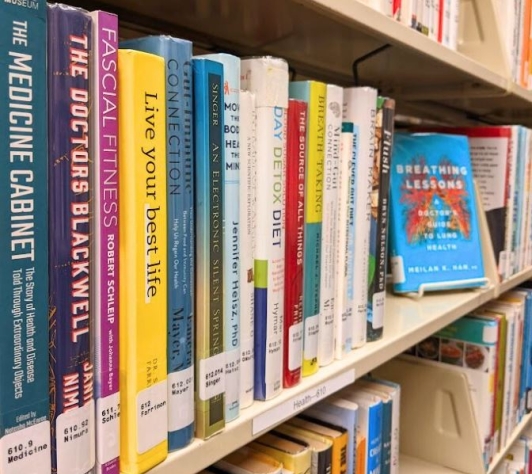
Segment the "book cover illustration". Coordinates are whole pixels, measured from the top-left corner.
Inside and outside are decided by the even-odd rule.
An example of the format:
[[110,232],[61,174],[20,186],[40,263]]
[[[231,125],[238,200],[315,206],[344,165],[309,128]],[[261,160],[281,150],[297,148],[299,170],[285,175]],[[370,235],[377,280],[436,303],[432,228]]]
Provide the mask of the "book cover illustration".
[[50,443],[48,357],[48,221],[47,94],[46,71],[47,8],[45,0],[36,0],[31,10],[19,4],[0,3],[0,101],[2,105],[0,113],[0,155],[2,159],[0,166],[0,259],[3,268],[0,274],[0,381],[0,472],[7,474],[38,472],[50,472]]
[[95,465],[94,375],[91,349],[91,325],[92,311],[90,297],[92,275],[90,262],[92,217],[90,213],[92,172],[89,119],[90,104],[89,91],[91,69],[89,59],[91,41],[92,21],[86,11],[59,4],[48,5],[48,34],[53,40],[48,43],[49,165],[49,323],[50,412],[52,443],[52,472],[82,474],[89,472]]
[[395,292],[417,292],[421,290],[478,287],[485,283],[484,273],[468,143],[466,137],[461,136],[434,134],[412,135],[396,134],[392,162],[390,198],[391,211],[390,248],[394,288]]
[[193,156],[194,152],[193,133],[193,108],[192,43],[186,40],[165,36],[150,36],[121,42],[121,47],[134,49],[161,56],[165,59],[166,131],[166,143],[167,179],[166,188],[168,212],[167,221],[167,235],[169,252],[167,256],[169,277],[167,302],[168,306],[168,438],[170,451],[186,446],[192,440],[194,432],[194,362],[193,358],[194,342],[194,202]]

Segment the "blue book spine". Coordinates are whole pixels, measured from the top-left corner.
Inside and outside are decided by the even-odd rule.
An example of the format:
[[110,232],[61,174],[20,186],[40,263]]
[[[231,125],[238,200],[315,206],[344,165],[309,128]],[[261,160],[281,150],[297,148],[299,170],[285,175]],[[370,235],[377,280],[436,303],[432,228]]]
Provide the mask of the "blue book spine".
[[528,288],[519,288],[519,291],[525,291],[527,295],[526,300],[524,320],[524,331],[521,378],[522,396],[522,414],[532,411],[532,289]]
[[394,138],[390,191],[390,252],[395,292],[417,292],[423,284],[431,284],[430,289],[442,289],[476,287],[484,283],[484,272],[468,142],[466,137],[460,136],[434,134],[414,135],[396,134]]
[[368,425],[367,454],[367,474],[380,474],[382,468],[381,463],[381,459],[383,436],[383,402],[379,402],[369,408]]
[[522,127],[517,127],[517,150],[516,171],[515,186],[513,198],[513,212],[512,245],[511,274],[519,272],[519,265],[521,250],[521,228],[523,224],[522,219],[523,215],[522,208],[524,192],[524,174],[525,154],[527,153],[526,130]]
[[42,0],[27,2],[32,5],[30,9],[20,2],[0,2],[0,137],[0,197],[0,259],[2,266],[0,273],[0,418],[0,471],[8,473],[50,472],[50,438],[48,366],[48,264],[47,143],[46,127],[47,113],[46,61],[47,23],[46,1]]
[[91,241],[90,185],[92,177],[89,118],[90,50],[92,22],[87,12],[55,3],[48,7],[48,84],[49,121],[49,296],[50,402],[52,445],[52,472],[69,472],[82,473],[92,471],[95,462],[94,391],[94,375],[91,350],[91,322],[90,293],[91,285],[90,258]]
[[382,422],[382,440],[381,463],[381,474],[390,474],[391,470],[392,454],[392,400],[390,399],[386,401],[383,401]]
[[235,56],[221,53],[202,56],[208,59],[219,62],[224,66],[224,162],[225,180],[224,186],[225,218],[225,241],[224,260],[225,304],[225,313],[226,381],[226,421],[231,421],[239,416],[240,408],[240,278],[240,261],[239,257],[240,247],[240,203],[239,116],[240,67],[240,59]]
[[195,261],[194,244],[194,154],[193,131],[194,127],[193,104],[192,45],[190,41],[164,36],[152,36],[122,42],[121,47],[138,50],[162,56],[166,64],[166,113],[167,135],[167,161],[168,251],[168,404],[169,428],[168,439],[170,451],[184,447],[192,440],[194,433],[194,268]]

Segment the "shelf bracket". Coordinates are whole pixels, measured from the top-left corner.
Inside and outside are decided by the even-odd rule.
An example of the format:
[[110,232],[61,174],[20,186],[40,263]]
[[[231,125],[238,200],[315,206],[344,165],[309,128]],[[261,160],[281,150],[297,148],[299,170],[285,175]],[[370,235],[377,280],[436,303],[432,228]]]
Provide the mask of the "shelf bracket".
[[360,82],[358,69],[359,65],[375,56],[380,54],[391,47],[391,44],[386,44],[354,60],[352,64],[352,69],[354,84],[356,87],[360,86]]

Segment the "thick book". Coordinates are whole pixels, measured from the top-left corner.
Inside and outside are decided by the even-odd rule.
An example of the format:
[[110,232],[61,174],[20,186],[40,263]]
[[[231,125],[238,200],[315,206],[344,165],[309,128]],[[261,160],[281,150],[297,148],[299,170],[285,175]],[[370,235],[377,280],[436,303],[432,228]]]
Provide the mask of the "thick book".
[[240,234],[241,230],[239,202],[240,196],[240,169],[239,118],[240,110],[239,106],[240,84],[240,58],[231,54],[220,53],[200,56],[221,63],[224,70],[223,109],[224,121],[223,136],[224,158],[223,164],[224,168],[224,278],[225,306],[224,310],[226,373],[225,417],[227,422],[232,421],[240,415],[240,366],[241,362],[240,343],[241,294],[240,289]]
[[301,369],[303,357],[303,262],[305,207],[305,163],[307,124],[307,102],[289,99],[287,133],[286,186],[285,197],[286,205],[285,246],[284,303],[285,314],[283,342],[284,346],[283,357],[283,384],[285,388],[294,386],[301,381]]
[[428,291],[443,289],[479,287],[485,283],[483,263],[470,157],[467,138],[462,136],[434,134],[420,134],[416,135],[396,134],[392,161],[390,193],[390,251],[394,288],[397,293]]
[[257,123],[255,96],[251,92],[240,90],[240,171],[241,175],[239,204],[240,210],[240,307],[240,337],[241,359],[240,407],[245,408],[253,404],[254,381],[254,262],[256,231],[256,211],[255,207],[256,197],[256,121]]
[[291,82],[289,88],[290,98],[306,101],[308,107],[307,120],[307,127],[305,183],[305,234],[304,245],[303,308],[303,352],[302,375],[306,376],[315,373],[319,368],[318,353],[320,302],[322,231],[323,201],[326,116],[327,85],[317,81],[303,81],[299,82]]
[[380,339],[383,333],[385,305],[387,264],[388,259],[387,250],[390,175],[394,126],[394,120],[395,104],[394,100],[384,97],[378,97],[375,136],[374,165],[372,176],[370,246],[368,284],[367,321],[367,340],[372,341]]
[[255,282],[255,349],[254,353],[255,373],[255,398],[261,400],[269,399],[279,394],[282,389],[284,302],[285,213],[285,185],[284,172],[286,161],[286,140],[288,97],[288,65],[283,59],[268,57],[259,57],[241,61],[241,88],[255,94],[257,118],[257,143],[256,232],[257,238],[256,242],[254,276]]
[[252,448],[270,456],[283,463],[283,469],[293,474],[308,474],[311,469],[311,460],[312,458],[308,443],[280,432],[272,431],[254,440],[250,445]]
[[367,87],[344,88],[343,119],[354,124],[358,129],[358,150],[357,159],[354,163],[356,180],[354,222],[356,222],[356,238],[354,244],[354,274],[352,287],[353,295],[353,318],[352,347],[359,347],[365,343],[367,330],[367,312],[370,232],[371,200],[371,190],[374,155],[374,145],[377,93],[375,89]]
[[339,198],[338,194],[339,188],[340,142],[342,126],[343,89],[339,86],[328,84],[326,95],[326,113],[325,122],[326,126],[323,186],[323,202],[320,283],[320,303],[318,349],[318,358],[320,366],[326,366],[334,360],[334,314],[336,302],[335,292],[338,276],[336,257],[337,234],[339,226]]
[[217,474],[221,473],[234,474],[283,474],[283,464],[274,458],[252,448],[248,446],[244,446],[228,455],[217,462],[213,466],[209,468],[209,471]]
[[168,36],[151,36],[122,42],[120,47],[138,50],[162,56],[165,62],[166,140],[166,155],[167,235],[168,249],[167,256],[168,274],[167,314],[168,414],[168,446],[170,451],[186,446],[192,440],[194,432],[194,271],[194,170],[193,109],[192,42]]
[[91,12],[93,24],[92,47],[92,77],[91,86],[92,102],[91,125],[92,129],[93,183],[92,205],[93,223],[93,271],[94,283],[91,289],[93,309],[93,333],[96,411],[96,468],[98,474],[119,474],[120,435],[119,350],[119,269],[118,156],[118,37],[118,19],[116,15],[101,11]]
[[165,67],[163,58],[147,53],[130,50],[118,50],[119,82],[119,189],[120,239],[119,243],[120,313],[119,329],[120,337],[120,472],[144,472],[165,459],[168,451],[167,349],[167,287],[166,162]]
[[92,151],[90,147],[91,135],[89,120],[91,106],[89,92],[91,72],[90,55],[92,20],[86,11],[58,4],[48,6],[48,94],[49,114],[48,118],[49,260],[50,413],[52,440],[52,472],[86,473],[93,469],[95,464],[94,376],[91,348],[91,320],[93,313],[90,296],[92,281],[91,262],[92,220],[91,211]]
[[223,134],[224,117],[223,112],[223,66],[218,62],[199,58],[193,60],[194,96],[194,140],[196,155],[195,160],[196,270],[195,274],[196,280],[196,397],[195,401],[196,419],[196,437],[207,438],[222,430],[225,425],[225,354],[224,337],[226,328],[224,326],[224,226],[224,157]]
[[[0,114],[0,154],[3,158],[0,167],[0,188],[2,192],[0,202],[0,258],[3,268],[0,274],[1,295],[0,345],[0,472],[8,474],[39,472],[50,472],[50,444],[48,354],[48,166],[46,122],[47,118],[46,60],[47,18],[46,1],[38,0],[31,9],[18,4],[0,3],[1,29],[0,34],[0,102],[2,106]],[[31,448],[35,448],[30,456],[26,455]]]

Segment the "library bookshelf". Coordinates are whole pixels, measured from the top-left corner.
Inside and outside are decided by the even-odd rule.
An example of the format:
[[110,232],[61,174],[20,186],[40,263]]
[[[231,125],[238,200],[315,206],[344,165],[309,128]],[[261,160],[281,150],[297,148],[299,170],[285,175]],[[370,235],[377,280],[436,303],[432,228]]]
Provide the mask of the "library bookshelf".
[[[71,4],[91,10],[100,9],[119,14],[122,37],[161,33],[188,38],[202,51],[225,51],[244,56],[270,54],[288,59],[294,77],[308,77],[344,86],[353,85],[353,62],[386,45],[390,47],[357,65],[359,84],[373,86],[396,99],[398,113],[457,125],[518,123],[532,127],[532,93],[511,80],[496,19],[496,0],[461,0],[459,51],[453,51],[355,0],[154,0],[68,0]],[[151,474],[194,474],[315,402],[382,364],[451,322],[532,276],[530,268],[505,282],[482,290],[448,292],[426,295],[417,300],[389,294],[386,303],[384,338],[354,351],[346,358],[321,369],[316,375],[304,379],[301,384],[266,402],[255,402],[221,433],[206,441],[196,440],[184,449],[170,454],[167,460],[152,470]],[[445,474],[459,472],[409,456],[401,456],[401,473]],[[514,434],[514,439],[529,421],[528,416]],[[494,467],[502,458],[502,452],[493,463]]]

